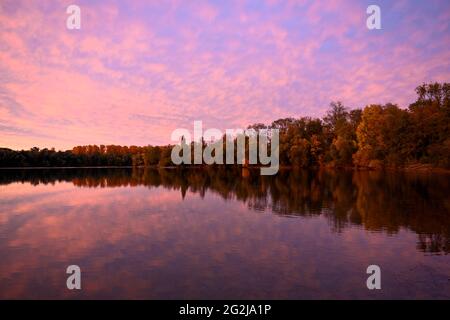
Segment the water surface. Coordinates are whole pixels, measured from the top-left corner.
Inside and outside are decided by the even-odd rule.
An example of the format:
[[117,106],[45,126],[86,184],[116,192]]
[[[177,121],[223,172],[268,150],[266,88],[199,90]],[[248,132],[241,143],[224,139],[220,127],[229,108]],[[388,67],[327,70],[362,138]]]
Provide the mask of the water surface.
[[[245,299],[374,298],[431,298],[450,299],[450,177],[445,175],[386,172],[308,171],[280,171],[276,177],[260,177],[259,171],[210,169],[183,170],[100,169],[0,170],[0,298],[46,298]],[[69,291],[66,287],[66,267],[73,264],[79,265],[82,271],[82,291]],[[366,268],[372,264],[380,265],[382,272],[382,290],[368,290],[366,286]]]

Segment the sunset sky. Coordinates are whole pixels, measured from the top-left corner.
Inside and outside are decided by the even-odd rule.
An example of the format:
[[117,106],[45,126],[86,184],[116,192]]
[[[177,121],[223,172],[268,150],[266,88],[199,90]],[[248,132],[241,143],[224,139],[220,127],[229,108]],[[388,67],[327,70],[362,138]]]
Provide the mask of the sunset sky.
[[[345,0],[317,1],[296,0],[218,1],[183,0],[169,1],[94,1],[90,0],[48,1],[0,0],[0,147],[27,149],[34,146],[70,150],[74,145],[99,144],[141,145],[170,143],[170,135],[174,129],[182,127],[193,130],[193,120],[202,120],[205,128],[240,128],[256,122],[268,123],[282,117],[323,116],[331,100],[340,100],[350,108],[363,107],[367,104],[393,102],[405,107],[415,99],[414,88],[425,81],[450,82],[450,1],[377,1]],[[366,26],[366,8],[370,3],[381,6],[382,30],[368,30]],[[67,30],[66,25],[66,7],[72,3],[81,7],[81,30]]]

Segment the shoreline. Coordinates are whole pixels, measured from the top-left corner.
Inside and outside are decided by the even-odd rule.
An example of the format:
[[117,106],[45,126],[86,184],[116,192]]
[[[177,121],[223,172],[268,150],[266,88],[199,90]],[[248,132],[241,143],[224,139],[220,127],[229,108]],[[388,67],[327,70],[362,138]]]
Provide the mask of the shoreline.
[[[358,166],[326,166],[328,165],[320,166],[302,167],[284,166],[280,166],[278,170],[318,170],[322,169],[331,170],[368,171],[374,171],[372,172],[382,171],[413,172],[420,173],[429,173],[450,174],[450,169],[438,167],[434,167],[428,164],[412,164],[414,165],[400,166],[382,166],[378,167]],[[182,167],[174,166],[160,166],[155,165],[151,166],[82,166],[54,167],[56,166],[48,167],[0,167],[0,170],[39,170],[76,169],[131,169],[135,168],[144,169],[146,168],[151,169],[196,169],[207,168],[207,165],[195,166],[186,166]],[[258,169],[262,166],[254,166],[250,167],[247,166],[240,169]]]

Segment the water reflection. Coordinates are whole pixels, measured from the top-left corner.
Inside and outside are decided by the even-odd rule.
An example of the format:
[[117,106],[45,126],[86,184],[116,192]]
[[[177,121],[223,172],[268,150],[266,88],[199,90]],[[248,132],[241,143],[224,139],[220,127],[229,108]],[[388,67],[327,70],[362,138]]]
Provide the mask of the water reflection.
[[183,199],[188,192],[197,193],[203,198],[208,190],[220,195],[224,199],[236,199],[245,203],[250,209],[262,211],[269,210],[275,214],[286,216],[304,216],[325,215],[330,222],[334,231],[340,232],[349,225],[360,225],[370,231],[384,231],[390,234],[398,232],[402,228],[408,228],[418,234],[418,250],[431,253],[450,253],[450,199],[448,192],[450,188],[450,175],[444,175],[403,173],[399,172],[363,171],[358,172],[325,170],[281,170],[277,176],[260,176],[258,170],[238,169],[188,169],[184,170],[168,169],[123,169],[105,168],[101,169],[4,170],[0,179],[0,185],[15,182],[30,183],[31,185],[52,184],[59,182],[72,182],[76,187],[107,188],[131,186],[163,187],[170,190],[179,190]]
[[[450,206],[448,195],[450,181],[448,176],[386,172],[316,171],[280,171],[276,177],[260,176],[259,171],[212,168],[181,170],[129,169],[1,170],[0,180],[0,298],[235,298],[450,298],[449,273]],[[69,292],[65,287],[65,268],[72,263],[80,265],[83,273],[82,292]],[[380,265],[383,271],[383,292],[368,291],[365,286],[367,265],[374,263]]]

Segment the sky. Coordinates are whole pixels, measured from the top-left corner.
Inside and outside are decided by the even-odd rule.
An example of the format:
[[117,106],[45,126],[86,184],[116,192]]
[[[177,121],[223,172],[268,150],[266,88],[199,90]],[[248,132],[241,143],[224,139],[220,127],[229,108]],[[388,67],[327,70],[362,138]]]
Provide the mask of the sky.
[[[43,148],[70,149],[74,146],[91,144],[154,145],[171,143],[171,132],[179,127],[193,130],[193,120],[203,121],[203,128],[235,129],[259,122],[268,123],[283,117],[322,117],[326,112],[330,102],[338,100],[351,109],[364,107],[369,104],[393,102],[405,108],[416,98],[415,87],[425,82],[450,82],[450,0],[429,1],[333,0],[322,1],[294,0],[221,1],[183,0],[132,1],[92,0],[49,1],[0,0],[0,146],[15,149]],[[366,9],[372,3],[381,8],[381,30],[369,30],[366,26]],[[81,30],[68,30],[66,8],[73,3],[81,8]]]

